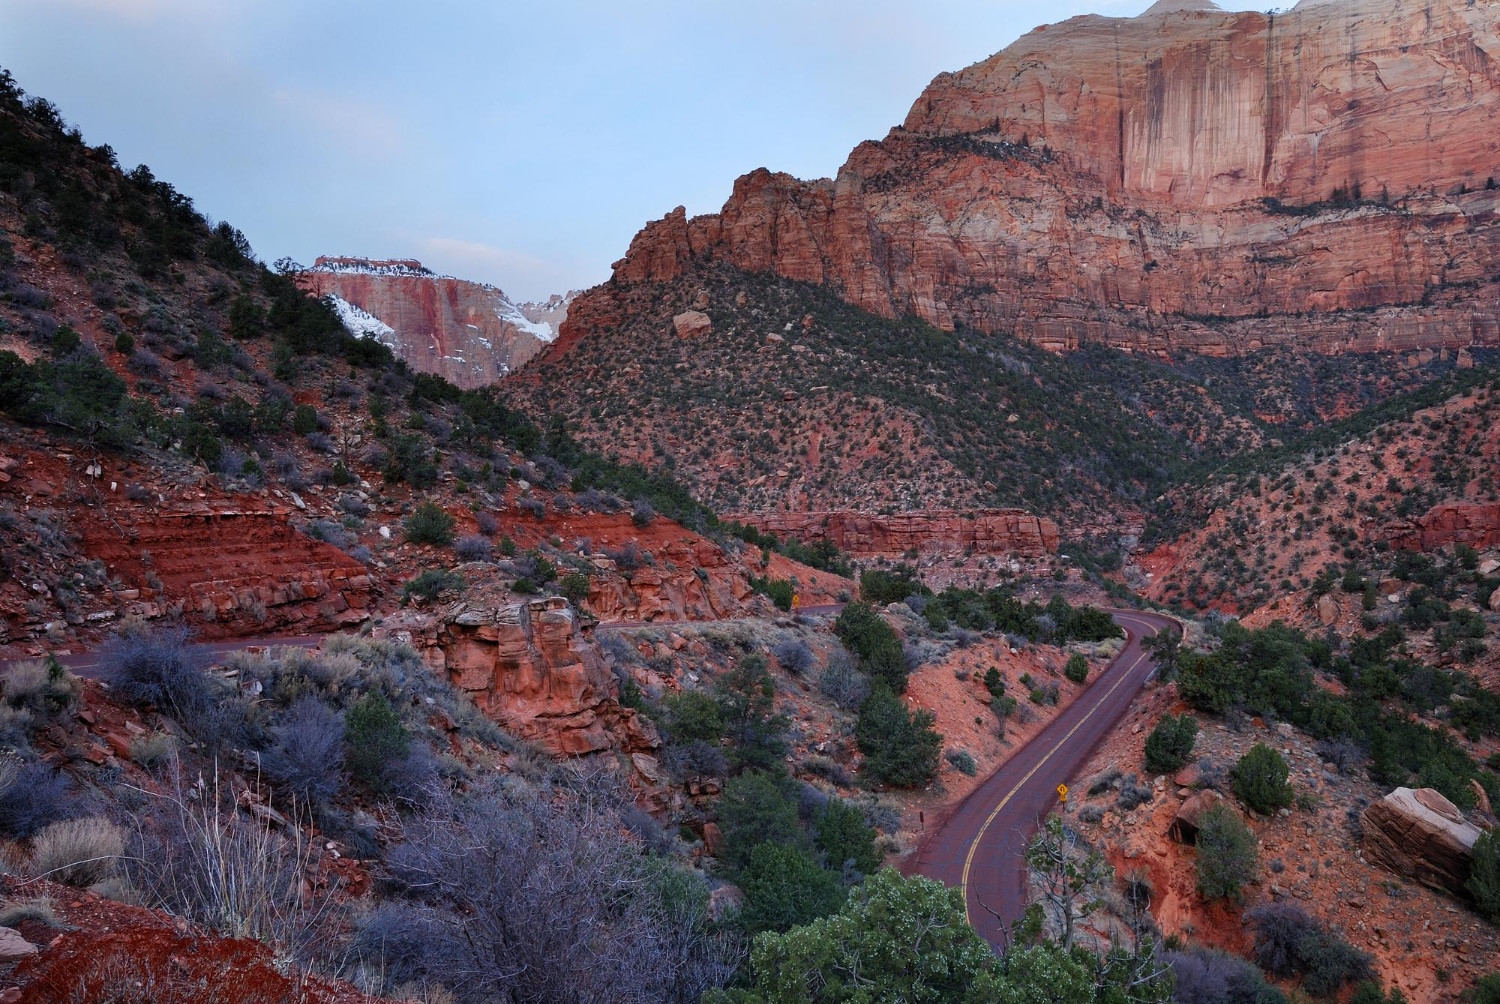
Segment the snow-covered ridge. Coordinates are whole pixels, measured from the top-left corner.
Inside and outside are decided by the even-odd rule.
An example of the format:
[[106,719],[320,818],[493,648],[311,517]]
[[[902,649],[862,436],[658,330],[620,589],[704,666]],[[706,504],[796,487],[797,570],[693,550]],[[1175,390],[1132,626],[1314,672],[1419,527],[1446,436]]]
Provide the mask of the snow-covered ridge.
[[327,298],[337,313],[341,322],[350,333],[358,337],[373,339],[393,347],[396,345],[395,330],[377,317],[361,308],[333,294],[327,294]]
[[320,256],[309,271],[339,274],[354,274],[388,276],[402,276],[426,278],[454,278],[443,276],[438,276],[415,259],[378,260],[348,256]]

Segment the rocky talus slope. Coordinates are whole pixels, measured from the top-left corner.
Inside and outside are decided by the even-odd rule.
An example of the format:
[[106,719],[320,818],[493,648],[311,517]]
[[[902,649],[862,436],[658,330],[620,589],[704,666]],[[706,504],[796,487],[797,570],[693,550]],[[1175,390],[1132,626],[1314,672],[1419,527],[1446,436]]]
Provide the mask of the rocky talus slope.
[[825,285],[859,307],[884,316],[914,315],[941,327],[1007,332],[1057,350],[1093,341],[1139,351],[1232,355],[1275,343],[1328,353],[1496,344],[1500,333],[1494,285],[1500,258],[1495,176],[1500,175],[1500,78],[1496,5],[1404,0],[1307,0],[1285,13],[1227,12],[1205,3],[1161,3],[1132,20],[1088,15],[1037,29],[987,61],[935,79],[887,138],[857,147],[833,179],[806,181],[761,169],[739,178],[721,212],[689,219],[680,208],[642,229],[609,284],[585,294],[582,315],[603,320],[627,308],[621,287],[673,280],[709,260]]
[[353,333],[382,341],[417,371],[436,374],[465,389],[487,385],[528,363],[556,334],[556,323],[566,316],[567,303],[557,296],[545,304],[526,305],[536,321],[495,286],[434,274],[415,260],[376,260],[341,257],[319,257],[313,267],[299,274],[298,283],[318,296],[332,296],[343,321]]

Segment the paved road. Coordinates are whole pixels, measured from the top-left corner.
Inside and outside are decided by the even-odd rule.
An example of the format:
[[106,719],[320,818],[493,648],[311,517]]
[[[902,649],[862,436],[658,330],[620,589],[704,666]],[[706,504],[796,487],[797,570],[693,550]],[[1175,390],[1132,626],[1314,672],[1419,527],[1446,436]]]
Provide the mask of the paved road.
[[[282,647],[316,648],[326,635],[311,635],[244,639],[199,643],[190,646],[194,653],[209,663],[220,662],[227,655],[240,651]],[[101,670],[101,655],[97,650],[83,653],[56,656],[59,661],[76,675],[92,678],[97,677]],[[30,659],[0,660],[0,671],[15,663],[29,661]]]
[[1021,916],[1026,906],[1022,853],[1039,822],[1058,800],[1058,783],[1076,786],[1081,780],[1076,774],[1100,741],[1124,714],[1155,667],[1148,653],[1142,649],[1142,639],[1175,622],[1163,616],[1133,611],[1112,611],[1114,618],[1127,632],[1127,646],[1072,704],[971,793],[929,837],[903,870],[937,879],[962,889],[969,921],[995,946],[1003,948],[1010,923]]

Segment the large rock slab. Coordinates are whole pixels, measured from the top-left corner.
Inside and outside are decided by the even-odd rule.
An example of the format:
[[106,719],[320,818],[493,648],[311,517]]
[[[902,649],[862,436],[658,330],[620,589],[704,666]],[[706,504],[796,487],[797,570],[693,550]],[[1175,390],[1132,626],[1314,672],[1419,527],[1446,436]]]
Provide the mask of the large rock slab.
[[1169,829],[1169,836],[1178,842],[1191,845],[1195,844],[1202,817],[1212,808],[1224,802],[1223,798],[1218,792],[1211,790],[1202,790],[1188,797],[1179,808]]
[[1366,808],[1361,817],[1364,855],[1373,862],[1429,886],[1464,895],[1473,855],[1473,848],[1482,831],[1464,818],[1456,806],[1435,790],[1400,787]]

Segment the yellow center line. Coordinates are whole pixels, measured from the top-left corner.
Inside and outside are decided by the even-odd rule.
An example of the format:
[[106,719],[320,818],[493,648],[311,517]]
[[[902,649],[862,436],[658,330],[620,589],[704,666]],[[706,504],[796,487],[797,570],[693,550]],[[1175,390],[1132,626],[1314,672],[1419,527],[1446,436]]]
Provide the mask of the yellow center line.
[[984,822],[969,847],[961,874],[960,888],[963,897],[966,921],[973,924],[969,912],[968,890],[971,867],[979,845],[988,829],[996,817],[1020,790],[1051,758],[1099,709],[1118,689],[1146,656],[1143,650],[1128,669],[1122,671],[1113,685],[1089,710],[1003,798],[994,808]]

